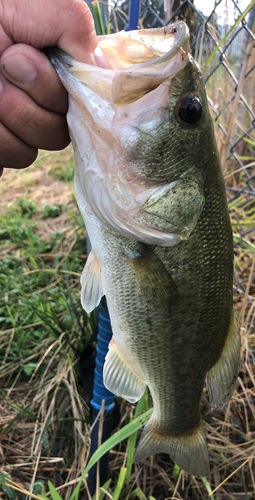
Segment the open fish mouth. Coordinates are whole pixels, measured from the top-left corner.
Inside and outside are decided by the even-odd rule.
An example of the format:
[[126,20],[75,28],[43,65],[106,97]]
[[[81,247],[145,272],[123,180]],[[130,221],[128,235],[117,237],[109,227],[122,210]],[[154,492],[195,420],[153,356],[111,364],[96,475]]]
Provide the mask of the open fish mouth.
[[98,45],[94,54],[95,60],[98,66],[94,66],[78,62],[60,49],[55,49],[51,58],[57,69],[60,61],[68,68],[68,72],[103,99],[118,105],[128,104],[137,100],[168,78],[173,76],[184,67],[188,60],[187,47],[189,40],[189,32],[187,26],[183,21],[159,29],[139,30],[117,33],[110,35],[98,36]]
[[[67,117],[72,141],[74,146],[76,167],[75,186],[77,197],[84,210],[86,205],[105,224],[123,236],[134,238],[146,243],[164,245],[175,245],[188,236],[193,228],[197,215],[188,228],[169,223],[168,218],[147,209],[146,203],[157,189],[165,198],[166,190],[171,197],[171,184],[162,174],[162,179],[145,176],[143,172],[136,172],[128,158],[130,152],[142,135],[157,131],[169,118],[169,96],[172,79],[187,65],[191,58],[188,52],[189,32],[185,22],[178,22],[163,28],[125,32],[98,37],[98,46],[95,51],[94,56],[98,67],[78,62],[60,49],[53,49],[50,56],[63,84],[69,93],[69,111]],[[203,197],[198,186],[199,215],[203,204]],[[164,224],[157,222],[164,219]]]

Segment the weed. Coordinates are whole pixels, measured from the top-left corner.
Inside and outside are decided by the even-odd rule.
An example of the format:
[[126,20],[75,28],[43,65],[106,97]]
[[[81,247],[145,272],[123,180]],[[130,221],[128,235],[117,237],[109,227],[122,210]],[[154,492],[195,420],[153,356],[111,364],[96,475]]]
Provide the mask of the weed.
[[44,213],[43,218],[45,218],[49,217],[54,218],[58,217],[62,214],[62,210],[61,206],[57,205],[50,206],[48,203],[44,208]]
[[54,164],[54,167],[50,169],[49,174],[53,179],[54,181],[56,180],[65,181],[66,183],[72,181],[74,176],[74,164],[73,157],[71,157],[68,161],[64,163],[60,161],[59,160],[55,166]]

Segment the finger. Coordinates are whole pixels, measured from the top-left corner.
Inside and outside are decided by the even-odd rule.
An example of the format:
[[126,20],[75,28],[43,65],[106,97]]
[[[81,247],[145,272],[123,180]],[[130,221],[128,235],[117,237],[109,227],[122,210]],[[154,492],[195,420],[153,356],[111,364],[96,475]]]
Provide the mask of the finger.
[[95,64],[93,56],[93,53],[97,45],[97,39],[94,27],[94,23],[92,15],[88,6],[83,0],[65,0],[48,2],[46,9],[44,0],[12,0],[8,2],[5,0],[0,0],[0,18],[3,29],[3,37],[0,29],[0,40],[3,44],[3,50],[9,45],[16,43],[22,43],[34,46],[39,49],[50,46],[58,46],[68,53],[76,59],[89,64]]
[[8,48],[2,55],[0,61],[0,68],[5,77],[11,82],[23,90],[40,106],[48,110],[63,114],[67,112],[68,102],[67,93],[60,81],[56,72],[52,65],[44,53],[30,46],[23,44],[16,44]]
[[63,149],[70,142],[65,115],[49,111],[41,107],[36,103],[24,92],[9,82],[0,73],[0,120],[4,126],[24,142],[33,147],[37,148],[53,150]]
[[23,168],[27,167],[32,164],[35,160],[38,152],[37,149],[30,146],[26,144],[16,136],[1,123],[0,124],[0,176],[4,167],[13,168]]

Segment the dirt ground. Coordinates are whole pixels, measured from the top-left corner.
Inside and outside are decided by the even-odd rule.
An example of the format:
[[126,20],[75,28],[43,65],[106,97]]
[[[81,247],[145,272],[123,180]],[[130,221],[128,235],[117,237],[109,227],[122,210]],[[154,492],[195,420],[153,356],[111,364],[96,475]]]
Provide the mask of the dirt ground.
[[39,206],[47,204],[54,205],[66,203],[71,199],[70,188],[67,183],[63,180],[58,179],[54,180],[52,173],[53,169],[60,165],[64,165],[73,160],[73,151],[71,145],[63,151],[50,152],[44,151],[40,151],[38,157],[32,166],[21,170],[5,169],[0,180],[0,203],[2,207],[9,207],[16,203],[19,197],[25,197],[35,201]]

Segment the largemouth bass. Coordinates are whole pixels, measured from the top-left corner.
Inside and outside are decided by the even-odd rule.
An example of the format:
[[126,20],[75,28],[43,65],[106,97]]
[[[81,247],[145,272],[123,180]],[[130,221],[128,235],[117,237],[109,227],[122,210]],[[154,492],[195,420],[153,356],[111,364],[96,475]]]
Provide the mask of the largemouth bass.
[[239,369],[240,339],[233,315],[232,294],[233,264],[232,235],[223,177],[203,80],[200,70],[188,52],[189,33],[185,23],[179,22],[160,29],[135,31],[99,37],[95,57],[98,67],[80,63],[61,51],[55,51],[52,60],[69,95],[68,121],[75,154],[76,169],[75,178],[76,197],[92,244],[92,249],[82,275],[82,304],[89,313],[106,294],[113,332],[104,368],[105,385],[109,390],[133,403],[141,398],[147,383],[153,399],[154,411],[143,431],[135,453],[135,462],[156,453],[165,452],[182,468],[192,474],[205,476],[209,474],[209,459],[203,422],[199,407],[205,379],[212,407],[220,407],[226,404],[233,394]]

